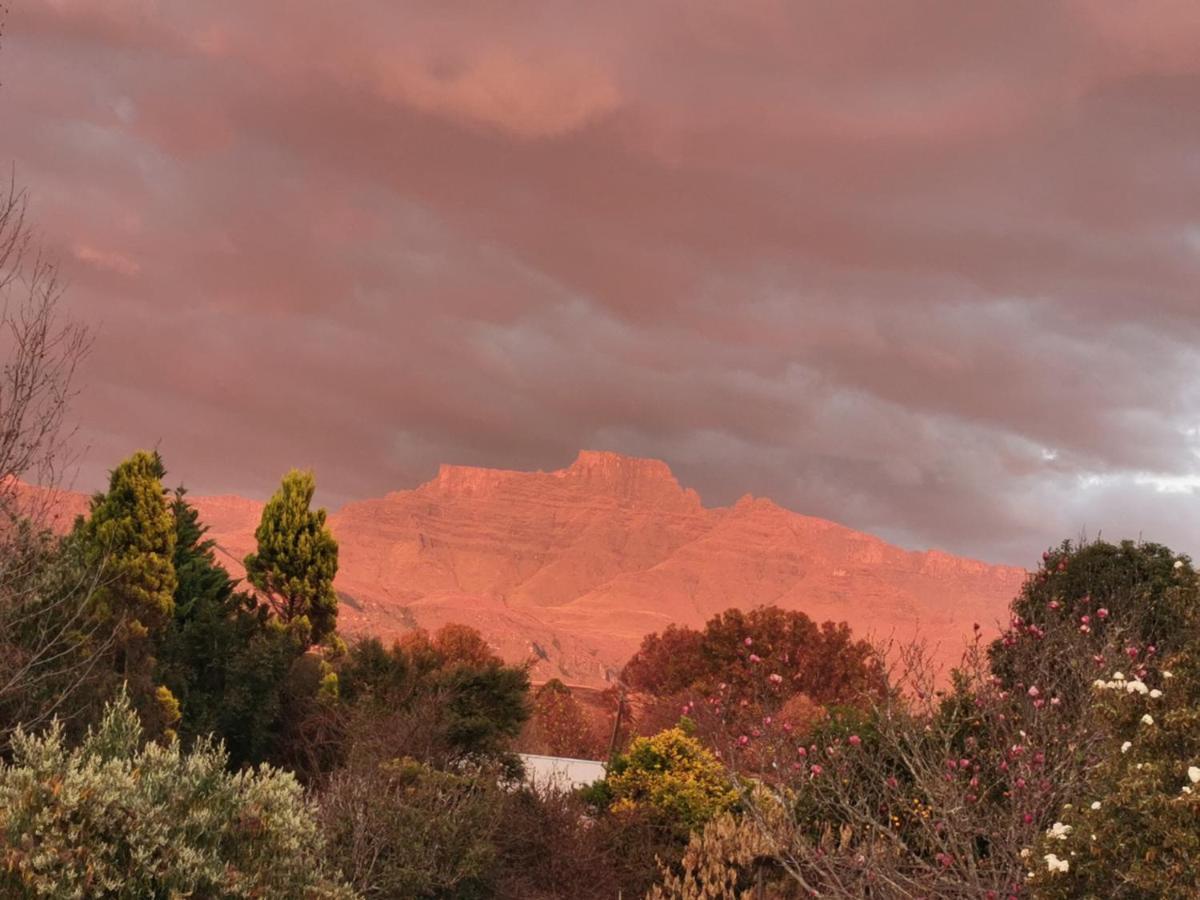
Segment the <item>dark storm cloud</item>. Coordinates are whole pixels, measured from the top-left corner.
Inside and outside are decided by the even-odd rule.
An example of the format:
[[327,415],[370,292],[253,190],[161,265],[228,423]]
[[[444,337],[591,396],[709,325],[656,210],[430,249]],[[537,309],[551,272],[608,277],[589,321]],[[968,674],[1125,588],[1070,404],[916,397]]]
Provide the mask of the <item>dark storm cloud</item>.
[[0,153],[15,158],[48,244],[69,262],[72,308],[101,328],[82,406],[89,481],[135,446],[159,443],[173,472],[199,490],[264,494],[288,465],[314,465],[328,503],[414,485],[443,461],[514,467],[560,467],[582,446],[663,457],[711,503],[751,492],[904,542],[1027,564],[1044,545],[1081,532],[1168,538],[1185,551],[1200,545],[1196,484],[1200,296],[1200,11],[1193,2],[836,3],[481,4],[44,0],[13,11],[0,61]]

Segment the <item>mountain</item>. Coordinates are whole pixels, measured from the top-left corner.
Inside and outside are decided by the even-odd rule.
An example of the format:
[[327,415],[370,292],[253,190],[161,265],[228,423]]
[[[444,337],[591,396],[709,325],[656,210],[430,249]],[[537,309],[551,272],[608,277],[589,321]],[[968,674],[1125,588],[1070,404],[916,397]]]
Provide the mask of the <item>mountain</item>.
[[[1025,576],[1024,570],[959,558],[939,551],[911,552],[829,521],[786,510],[767,499],[745,497],[731,507],[705,508],[695,491],[682,487],[664,462],[584,450],[570,466],[553,472],[523,472],[444,465],[433,480],[416,488],[346,505],[328,520],[340,546],[340,622],[344,631],[391,639],[416,626],[432,629],[448,621],[474,625],[507,660],[536,659],[534,678],[558,677],[570,683],[600,686],[612,677],[646,634],[674,623],[696,627],[728,607],[770,604],[804,611],[817,620],[847,620],[858,634],[903,641],[919,637],[936,646],[941,662],[956,662],[976,622],[992,633]],[[238,497],[193,497],[232,571],[242,575],[240,560],[251,550],[262,503]],[[81,509],[79,495],[63,495],[62,506]]]

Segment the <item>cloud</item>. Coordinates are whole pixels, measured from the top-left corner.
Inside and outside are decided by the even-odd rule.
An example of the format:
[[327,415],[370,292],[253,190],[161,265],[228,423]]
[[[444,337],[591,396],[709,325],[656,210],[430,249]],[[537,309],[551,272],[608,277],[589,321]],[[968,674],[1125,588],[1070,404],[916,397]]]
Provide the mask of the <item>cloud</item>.
[[81,407],[89,481],[136,446],[160,444],[173,473],[198,490],[265,494],[289,465],[314,465],[327,503],[413,485],[445,462],[532,468],[564,466],[584,446],[661,456],[713,504],[751,492],[903,542],[1021,563],[1079,531],[1168,537],[1183,549],[1199,523],[1187,491],[1197,477],[1200,198],[1195,162],[1200,141],[1200,24],[1193,3],[786,3],[572,4],[225,2],[29,3],[13,11],[0,61],[0,120],[47,245],[71,262],[69,303],[100,330]]

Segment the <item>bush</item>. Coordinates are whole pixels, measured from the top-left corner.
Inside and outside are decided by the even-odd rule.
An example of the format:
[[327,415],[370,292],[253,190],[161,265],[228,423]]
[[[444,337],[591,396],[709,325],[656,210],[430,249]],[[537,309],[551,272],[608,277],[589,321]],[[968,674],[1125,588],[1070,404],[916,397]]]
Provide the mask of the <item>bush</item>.
[[664,814],[685,833],[702,826],[714,816],[730,808],[736,800],[736,794],[720,762],[683,728],[677,727],[652,736],[635,738],[626,753],[614,759],[604,788],[611,797],[611,808],[616,812],[638,806],[648,806]]
[[321,800],[322,821],[335,863],[365,898],[471,898],[491,896],[496,864],[495,837],[500,827],[503,797],[494,773],[460,774],[440,772],[412,760],[393,760],[374,765],[354,765],[335,774]]
[[1088,779],[1028,853],[1027,860],[1037,896],[1058,900],[1083,896],[1177,900],[1200,896],[1200,771],[1200,663],[1194,651],[1179,655],[1166,664],[1141,673],[1114,672],[1096,680],[1093,687],[1095,715],[1112,730],[1108,751]]
[[321,858],[323,848],[312,809],[306,804],[300,786],[290,774],[266,767],[235,774],[227,772],[227,757],[221,749],[203,741],[185,755],[178,742],[142,745],[142,727],[123,693],[106,710],[100,723],[76,749],[69,749],[57,724],[41,737],[16,734],[12,764],[0,764],[0,885],[6,898],[149,897],[292,898],[348,898],[354,895],[326,876]]

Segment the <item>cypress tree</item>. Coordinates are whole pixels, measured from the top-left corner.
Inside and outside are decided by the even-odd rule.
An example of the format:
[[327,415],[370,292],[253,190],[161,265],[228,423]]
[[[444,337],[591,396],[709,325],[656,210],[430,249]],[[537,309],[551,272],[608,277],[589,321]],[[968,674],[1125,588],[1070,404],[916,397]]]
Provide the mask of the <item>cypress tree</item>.
[[127,627],[135,632],[144,633],[161,629],[169,619],[173,611],[176,577],[173,558],[175,549],[176,531],[161,481],[166,472],[158,452],[138,451],[111,472],[108,492],[96,494],[91,501],[90,518],[81,525],[91,553],[102,565],[103,576],[95,596],[96,609],[102,616],[125,617]]
[[315,479],[311,472],[292,470],[283,479],[279,489],[266,504],[256,534],[258,551],[247,556],[245,562],[248,579],[284,623],[299,630],[308,630],[308,642],[320,642],[335,631],[338,601],[332,583],[337,570],[338,547],[326,525],[325,509],[310,510],[310,506],[315,489]]
[[131,695],[153,729],[169,731],[178,719],[178,704],[167,688],[152,683],[156,662],[152,654],[155,640],[161,636],[172,619],[177,581],[174,563],[176,528],[161,484],[165,471],[158,452],[138,451],[111,471],[109,490],[92,497],[89,519],[78,521],[72,540],[79,542],[88,569],[101,573],[92,598],[92,612],[101,623],[113,625],[112,671],[127,683]]

